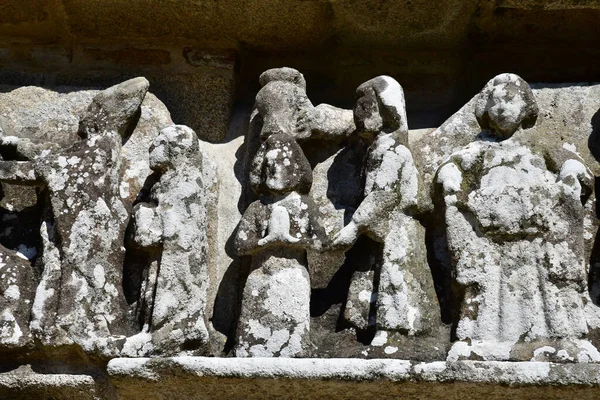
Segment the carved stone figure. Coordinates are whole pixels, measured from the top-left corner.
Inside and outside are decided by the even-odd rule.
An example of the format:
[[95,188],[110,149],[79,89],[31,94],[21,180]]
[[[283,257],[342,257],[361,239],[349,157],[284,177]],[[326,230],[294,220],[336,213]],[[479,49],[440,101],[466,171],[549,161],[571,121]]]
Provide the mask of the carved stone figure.
[[[383,261],[379,271],[378,287],[373,287],[373,273],[358,271],[354,273],[345,312],[346,319],[360,330],[376,324],[378,330],[398,331],[412,335],[426,331],[434,318],[439,319],[439,309],[435,295],[431,273],[427,265],[424,229],[413,216],[418,206],[419,178],[410,151],[407,147],[408,131],[403,90],[396,80],[386,76],[380,76],[364,83],[357,90],[358,99],[354,110],[356,126],[361,135],[372,141],[366,157],[364,198],[353,215],[350,223],[337,233],[334,239],[334,247],[349,248],[362,233],[383,244]],[[375,321],[371,321],[366,317],[374,297],[376,309]]]
[[559,360],[578,359],[597,359],[600,355],[590,343],[578,339],[588,332],[584,312],[587,282],[584,254],[584,203],[592,191],[592,175],[575,152],[562,165],[547,161],[511,137],[517,130],[533,127],[539,112],[532,91],[524,80],[513,74],[502,74],[491,80],[480,94],[475,110],[477,119],[484,130],[478,140],[452,155],[438,170],[436,178],[445,216],[448,245],[452,260],[454,287],[459,305],[456,329],[456,341],[449,354],[449,360],[473,357],[486,360],[529,359],[542,355],[545,344],[551,346],[553,355]]
[[235,355],[239,357],[267,357],[276,356],[289,357],[306,355],[309,339],[310,312],[309,308],[311,288],[306,255],[306,248],[321,248],[322,229],[313,216],[313,205],[307,194],[312,183],[312,176],[310,166],[300,147],[290,135],[275,132],[262,144],[253,161],[250,179],[253,188],[262,197],[250,205],[244,214],[238,228],[235,240],[235,246],[238,253],[252,257],[251,271],[245,285],[236,337]]
[[206,299],[209,282],[209,209],[215,205],[217,188],[213,173],[204,170],[214,168],[199,150],[198,139],[194,131],[185,126],[172,126],[162,130],[150,148],[150,168],[161,176],[151,189],[150,203],[139,203],[134,208],[134,240],[141,248],[154,249],[158,254],[155,261],[148,269],[141,293],[147,309],[145,313],[148,317],[141,333],[129,339],[123,352],[134,355],[158,354],[162,355],[195,354],[205,354],[209,335],[206,326]]
[[314,138],[331,140],[346,137],[354,131],[354,126],[352,112],[325,104],[321,104],[315,107],[308,98],[306,92],[306,82],[302,74],[294,69],[285,67],[267,70],[261,74],[259,81],[262,87],[256,97],[254,113],[251,117],[251,124],[260,131],[259,135],[262,141],[266,140],[269,135],[276,133],[285,133],[299,141]]
[[136,78],[112,87],[97,94],[80,120],[78,135],[83,139],[66,150],[56,154],[50,149],[32,161],[5,161],[0,163],[0,181],[15,184],[41,186],[45,194],[46,210],[40,232],[43,244],[42,260],[44,267],[36,293],[31,316],[31,330],[41,343],[54,346],[76,343],[87,352],[108,355],[117,353],[131,327],[127,315],[127,306],[122,289],[123,239],[128,216],[119,194],[122,141],[140,111],[140,106],[148,89],[148,81],[143,78]]

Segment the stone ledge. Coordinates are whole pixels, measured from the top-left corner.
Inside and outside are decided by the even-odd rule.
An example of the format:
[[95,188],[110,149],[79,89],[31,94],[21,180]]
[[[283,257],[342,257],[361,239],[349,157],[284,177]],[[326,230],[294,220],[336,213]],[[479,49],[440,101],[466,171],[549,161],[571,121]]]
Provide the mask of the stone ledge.
[[108,373],[121,398],[135,398],[143,393],[151,398],[225,398],[229,396],[249,398],[273,397],[296,398],[352,398],[364,395],[381,397],[405,395],[415,396],[409,398],[480,398],[484,395],[499,398],[509,395],[521,398],[535,398],[541,394],[549,398],[590,397],[600,391],[600,364],[561,364],[542,362],[510,362],[466,361],[421,363],[402,360],[367,359],[294,359],[260,358],[245,359],[188,357],[176,357],[159,359],[113,359],[108,365]]
[[21,366],[18,369],[0,374],[0,398],[5,399],[93,399],[103,398],[98,394],[103,390],[98,390],[97,385],[92,376],[83,374],[44,374],[35,372],[28,366]]

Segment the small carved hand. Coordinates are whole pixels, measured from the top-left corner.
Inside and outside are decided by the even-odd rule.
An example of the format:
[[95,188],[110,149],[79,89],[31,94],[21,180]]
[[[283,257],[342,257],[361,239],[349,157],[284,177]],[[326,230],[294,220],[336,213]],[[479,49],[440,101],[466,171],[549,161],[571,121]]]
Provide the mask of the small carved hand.
[[333,239],[333,243],[332,247],[335,249],[348,249],[354,244],[358,237],[358,226],[352,221],[342,229],[335,235]]
[[258,241],[258,246],[263,246],[269,243],[278,242],[297,243],[301,239],[293,237],[289,234],[290,226],[289,214],[286,208],[282,206],[274,206],[271,213],[268,228],[268,235]]

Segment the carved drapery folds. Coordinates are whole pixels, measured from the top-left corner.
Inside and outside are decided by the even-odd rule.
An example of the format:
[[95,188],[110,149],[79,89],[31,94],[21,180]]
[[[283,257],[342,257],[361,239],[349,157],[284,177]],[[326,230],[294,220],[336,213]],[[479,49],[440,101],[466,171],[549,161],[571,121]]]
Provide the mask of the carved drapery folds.
[[[82,92],[68,99],[54,93],[63,116],[40,114],[39,129],[16,129],[24,124],[0,122],[0,181],[3,187],[0,218],[0,352],[70,351],[100,358],[193,355],[252,357],[389,357],[423,360],[466,359],[503,360],[600,361],[597,339],[600,319],[597,295],[598,279],[594,176],[600,175],[600,166],[593,157],[597,136],[588,119],[600,109],[600,86],[569,88],[532,87],[515,74],[501,74],[489,81],[479,94],[439,128],[418,138],[410,131],[403,89],[395,79],[381,75],[358,86],[353,110],[311,104],[303,74],[289,67],[264,71],[242,149],[203,143],[189,127],[173,124],[164,106],[148,92],[149,81],[138,77],[102,91]],[[562,99],[578,103],[577,119],[556,105]],[[237,171],[223,169],[221,160],[233,158]],[[224,308],[223,293],[233,296],[228,308]]]

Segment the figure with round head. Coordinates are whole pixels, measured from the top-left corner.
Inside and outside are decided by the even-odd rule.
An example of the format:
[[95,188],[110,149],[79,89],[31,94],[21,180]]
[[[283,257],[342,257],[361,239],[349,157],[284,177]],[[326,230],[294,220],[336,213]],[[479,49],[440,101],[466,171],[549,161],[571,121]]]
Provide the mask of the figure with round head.
[[[320,239],[324,237],[324,232],[314,215],[314,206],[308,195],[312,182],[312,170],[301,148],[292,137],[286,134],[272,134],[260,147],[252,163],[250,182],[261,198],[251,204],[244,213],[236,234],[235,245],[238,254],[252,256],[251,271],[246,282],[242,300],[242,307],[237,328],[235,354],[239,357],[296,357],[305,355],[309,345],[310,299],[311,290],[306,251],[310,248],[317,249],[321,247]],[[264,335],[267,330],[273,334]]]
[[573,358],[592,349],[579,341],[588,331],[584,311],[587,283],[584,249],[584,204],[592,190],[593,178],[580,157],[573,152],[561,163],[548,163],[549,155],[522,144],[514,133],[534,126],[538,111],[532,91],[527,83],[514,74],[502,74],[491,80],[480,93],[475,111],[479,124],[498,140],[476,140],[454,154],[438,169],[435,179],[435,200],[445,219],[447,240],[453,271],[453,286],[458,303],[455,333],[457,340],[448,356],[449,360],[468,358],[491,360],[529,360],[544,354],[534,351],[541,346],[552,346],[557,352]]
[[99,92],[80,118],[79,135],[82,139],[60,153],[47,152],[32,161],[20,162],[3,162],[0,166],[0,180],[24,185],[33,184],[41,187],[46,198],[45,218],[40,230],[43,246],[42,258],[44,266],[32,310],[31,330],[42,343],[56,345],[80,345],[86,352],[104,356],[113,356],[117,354],[133,324],[128,317],[128,308],[122,287],[123,245],[128,216],[120,196],[121,149],[124,136],[132,130],[149,86],[145,78],[135,78]]
[[170,169],[174,169],[186,161],[193,155],[198,153],[198,140],[195,132],[186,126],[178,125],[164,128],[154,140],[149,150],[149,165],[152,170],[156,172],[163,173]]
[[[413,216],[418,206],[419,177],[410,150],[406,147],[408,139],[408,130],[403,90],[396,80],[387,76],[380,76],[364,83],[357,90],[357,100],[354,112],[355,123],[359,134],[372,141],[367,153],[364,170],[365,178],[364,199],[353,214],[351,222],[335,235],[334,247],[345,249],[350,248],[360,235],[365,235],[378,242],[383,244],[383,261],[380,272],[379,287],[374,290],[377,294],[375,321],[369,321],[367,310],[351,309],[347,308],[345,314],[347,320],[361,330],[375,324],[378,330],[403,332],[411,336],[429,330],[432,321],[440,317],[424,247],[424,229]],[[357,299],[347,302],[354,307],[362,303]],[[353,278],[354,281],[364,281],[358,271]]]
[[501,140],[510,138],[519,128],[528,129],[535,125],[538,114],[538,107],[534,96],[529,84],[516,74],[505,73],[497,76],[488,82],[480,94],[476,104],[475,113],[478,122],[482,129],[489,130],[491,134]]
[[133,240],[141,249],[147,249],[149,254],[155,254],[156,262],[149,266],[143,285],[140,302],[144,304],[146,309],[143,314],[147,316],[141,323],[141,333],[128,339],[124,347],[124,354],[131,356],[149,356],[206,355],[208,351],[208,339],[206,307],[209,276],[209,210],[217,202],[213,166],[204,159],[203,153],[199,150],[198,139],[195,132],[187,126],[175,125],[163,129],[150,147],[149,161],[151,169],[159,174],[158,181],[152,186],[149,202],[136,204],[133,211]]
[[379,76],[364,83],[359,86],[356,91],[357,100],[354,109],[354,119],[357,130],[360,134],[373,140],[376,136],[386,134],[394,133],[398,140],[406,146],[408,143],[408,130],[405,101],[403,89],[396,80],[388,76]]

